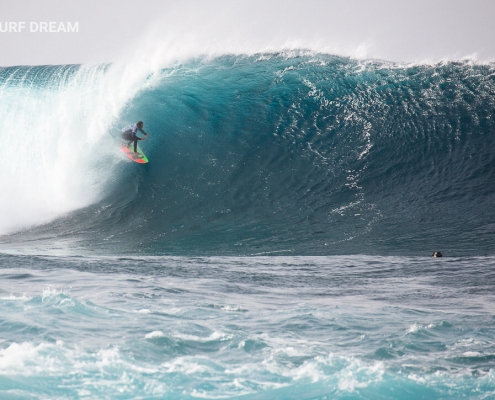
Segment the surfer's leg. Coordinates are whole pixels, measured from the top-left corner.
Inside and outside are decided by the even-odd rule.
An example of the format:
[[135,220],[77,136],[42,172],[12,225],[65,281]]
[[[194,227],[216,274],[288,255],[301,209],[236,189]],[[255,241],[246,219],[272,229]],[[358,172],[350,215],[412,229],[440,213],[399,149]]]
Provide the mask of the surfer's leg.
[[123,132],[121,135],[121,137],[126,143],[127,141],[127,146],[125,147],[129,147],[130,145],[133,141],[133,135],[128,133]]

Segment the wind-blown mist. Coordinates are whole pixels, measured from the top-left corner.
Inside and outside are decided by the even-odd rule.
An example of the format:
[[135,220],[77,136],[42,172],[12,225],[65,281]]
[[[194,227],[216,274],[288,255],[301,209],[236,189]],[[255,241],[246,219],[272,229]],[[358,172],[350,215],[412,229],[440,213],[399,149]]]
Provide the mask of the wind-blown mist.
[[0,109],[5,144],[0,162],[4,175],[3,181],[4,189],[1,194],[0,233],[5,233],[48,221],[63,214],[88,205],[102,198],[102,192],[115,173],[113,169],[118,161],[114,138],[108,135],[123,106],[143,85],[143,77],[134,71],[131,75],[125,65],[103,66],[15,67],[0,69],[0,87],[2,98]]
[[[48,0],[41,3],[32,1],[29,7],[18,1],[6,0],[2,3],[2,21],[79,21],[80,31],[76,34],[32,34],[28,32],[0,35],[0,66],[90,63],[113,63],[123,56],[128,63],[139,58],[151,65],[154,61],[151,53],[140,51],[149,44],[155,48],[166,42],[167,47],[189,48],[192,41],[203,51],[214,47],[236,53],[277,51],[284,47],[310,48],[325,53],[363,58],[383,59],[398,62],[437,62],[443,60],[475,59],[479,62],[495,61],[495,45],[492,39],[494,31],[492,17],[495,13],[495,3],[487,0],[472,2],[465,0],[448,0],[401,2],[390,0],[377,0],[373,1],[355,0],[261,1],[257,0],[241,1],[214,0],[210,1],[165,1],[161,0],[127,1],[124,6],[119,0],[109,0],[102,2],[97,0],[73,1]],[[130,43],[140,43],[136,50],[129,50]],[[154,32],[145,41],[146,32]]]

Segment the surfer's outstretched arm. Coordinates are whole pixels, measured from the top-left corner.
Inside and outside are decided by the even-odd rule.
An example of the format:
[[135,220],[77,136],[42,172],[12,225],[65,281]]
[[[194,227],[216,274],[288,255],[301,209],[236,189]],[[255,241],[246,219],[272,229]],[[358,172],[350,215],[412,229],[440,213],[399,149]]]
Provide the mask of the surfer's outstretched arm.
[[147,139],[145,138],[151,135],[149,135],[149,134],[145,132],[142,128],[138,128],[138,130],[146,136],[146,137],[141,139],[142,140]]

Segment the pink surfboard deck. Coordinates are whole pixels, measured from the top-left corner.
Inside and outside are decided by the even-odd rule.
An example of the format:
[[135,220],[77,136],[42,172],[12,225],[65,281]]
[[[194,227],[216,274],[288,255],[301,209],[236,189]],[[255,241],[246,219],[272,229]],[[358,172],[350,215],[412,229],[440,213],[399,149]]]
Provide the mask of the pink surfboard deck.
[[137,153],[134,153],[133,148],[133,143],[130,144],[130,146],[127,146],[126,143],[121,143],[121,150],[126,154],[128,158],[135,162],[142,164],[146,164],[149,160],[147,158],[142,152],[138,145],[137,149]]

